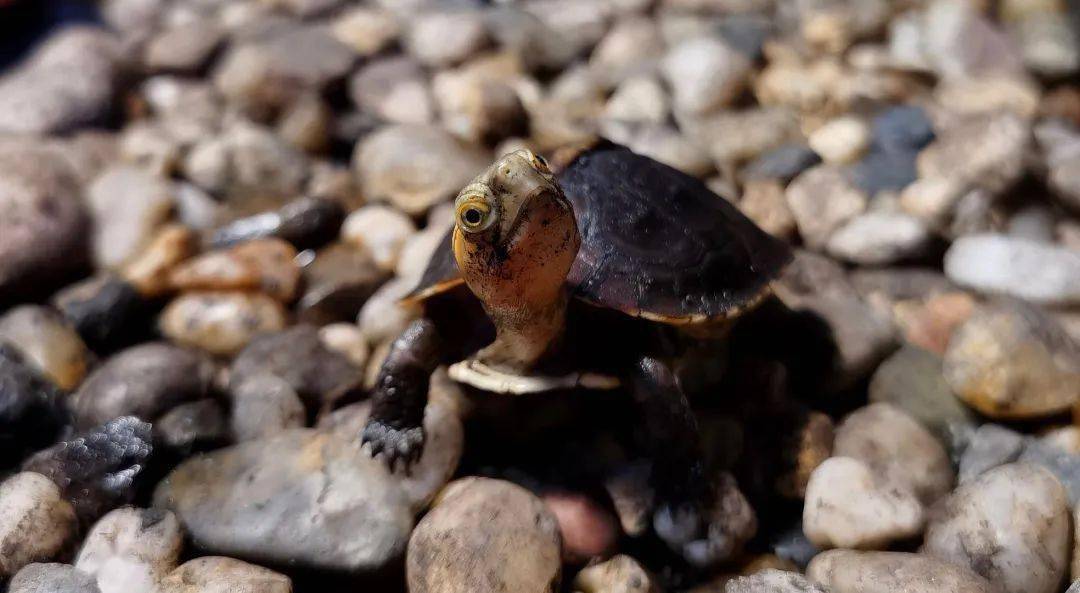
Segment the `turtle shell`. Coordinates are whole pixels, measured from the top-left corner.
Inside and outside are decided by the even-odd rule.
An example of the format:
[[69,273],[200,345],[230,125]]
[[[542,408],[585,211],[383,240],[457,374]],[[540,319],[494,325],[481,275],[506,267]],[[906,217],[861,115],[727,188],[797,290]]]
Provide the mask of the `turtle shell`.
[[[570,158],[557,177],[568,199],[572,202],[582,240],[578,255],[567,280],[577,297],[592,304],[622,311],[629,315],[674,324],[693,323],[727,319],[754,305],[770,292],[770,283],[792,258],[788,245],[764,232],[728,202],[709,190],[700,180],[619,145],[603,141]],[[462,283],[453,258],[449,232],[435,253],[412,299],[422,299]]]

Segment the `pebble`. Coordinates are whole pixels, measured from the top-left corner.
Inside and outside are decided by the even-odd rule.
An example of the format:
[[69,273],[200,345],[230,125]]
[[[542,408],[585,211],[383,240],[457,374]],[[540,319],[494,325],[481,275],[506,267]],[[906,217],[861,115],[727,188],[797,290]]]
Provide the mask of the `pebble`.
[[327,151],[330,147],[333,124],[333,115],[329,106],[321,97],[313,93],[303,95],[291,104],[286,112],[280,116],[276,128],[277,135],[294,148],[309,154],[319,154]]
[[405,124],[426,124],[432,122],[435,116],[435,105],[428,78],[420,65],[410,58],[394,56],[374,59],[357,70],[349,81],[349,95],[355,105],[364,113],[392,123]]
[[53,558],[72,542],[76,533],[76,522],[75,511],[69,503],[61,498],[60,489],[46,477],[32,472],[20,472],[0,482],[0,567],[0,577],[10,577],[28,564]]
[[360,57],[372,57],[400,37],[401,26],[397,19],[390,11],[366,7],[350,8],[334,20],[332,33],[337,40],[349,47]]
[[176,298],[163,310],[159,319],[159,326],[163,334],[177,343],[201,349],[214,355],[232,355],[238,353],[258,335],[283,329],[287,325],[286,312],[279,302],[264,294],[220,291],[186,293]]
[[99,268],[117,268],[134,257],[144,249],[171,215],[174,204],[171,186],[163,179],[131,166],[120,165],[109,168],[99,176],[87,190],[87,199],[95,224],[95,231],[93,237],[93,260]]
[[863,462],[877,475],[892,485],[912,491],[921,501],[928,505],[949,492],[955,480],[952,464],[942,444],[925,428],[901,410],[888,403],[875,403],[850,413],[837,428],[833,449],[834,456],[850,457]]
[[913,346],[904,346],[880,365],[874,373],[869,385],[869,398],[871,402],[886,403],[921,423],[950,451],[955,453],[962,449],[970,434],[977,428],[977,416],[957,398],[953,394],[943,375],[941,356]]
[[1025,118],[1031,118],[1038,114],[1040,98],[1040,89],[1025,76],[1005,75],[994,75],[943,81],[936,87],[934,95],[938,102],[955,114],[968,115],[982,115],[1003,112],[1010,112]]
[[227,427],[226,413],[215,399],[204,399],[198,401],[179,404],[161,416],[154,424],[155,435],[165,447],[183,454],[188,454],[193,451],[219,446],[228,440],[229,431]]
[[387,200],[405,214],[413,216],[422,214],[439,202],[452,196],[487,165],[487,158],[476,149],[463,146],[448,133],[435,127],[396,125],[383,128],[361,141],[354,154],[353,166],[364,194],[369,201]]
[[740,211],[753,221],[761,228],[773,236],[786,239],[792,237],[796,230],[796,221],[788,205],[783,188],[780,181],[771,179],[764,179],[759,181],[749,181],[745,184],[742,197],[738,204]]
[[825,589],[813,583],[798,573],[774,569],[767,569],[748,576],[734,578],[726,583],[723,593],[828,593]]
[[821,157],[814,151],[806,146],[798,144],[789,144],[774,149],[759,156],[747,165],[740,173],[747,182],[759,180],[774,180],[785,184],[806,170],[822,162]]
[[221,196],[257,196],[292,197],[300,191],[308,173],[308,162],[304,155],[268,128],[247,120],[237,119],[216,136],[202,137],[188,152],[181,166],[181,171],[187,179],[205,191]]
[[[478,61],[470,67],[440,72],[434,76],[432,84],[433,96],[438,107],[443,127],[464,141],[489,144],[528,132],[528,116],[516,87],[520,78],[515,79],[502,72],[485,72],[490,62]],[[499,62],[493,60],[491,68],[497,70]]]
[[626,81],[638,76],[651,74],[657,67],[657,57],[664,53],[664,43],[655,21],[649,18],[635,15],[623,18],[614,23],[610,30],[591,52],[589,59],[589,68],[606,86],[615,87]]
[[231,558],[208,556],[188,561],[171,572],[160,584],[159,593],[292,593],[292,584],[290,579],[286,576],[268,569]]
[[610,556],[615,550],[619,533],[616,519],[610,512],[585,494],[574,492],[555,491],[542,494],[541,499],[558,522],[562,543],[562,555],[565,562],[576,564],[584,564],[593,559]]
[[74,563],[75,569],[93,577],[100,593],[124,593],[132,591],[152,591],[158,582],[177,566],[183,544],[183,532],[175,515],[168,511],[127,507],[112,511],[100,519],[88,532]]
[[795,499],[804,499],[808,482],[814,470],[832,455],[835,436],[835,425],[829,416],[820,412],[811,411],[797,421],[796,430],[790,435],[786,435],[782,457],[786,469],[776,479],[776,489],[782,496]]
[[227,53],[219,60],[214,72],[214,84],[224,97],[255,115],[264,115],[285,107],[307,91],[319,92],[347,75],[355,59],[355,52],[334,38],[327,26],[318,23],[283,27],[245,43],[232,43]]
[[801,139],[796,116],[788,109],[777,107],[761,107],[742,110],[724,110],[703,119],[680,122],[680,127],[708,149],[714,160],[720,164],[752,160],[765,153]]
[[903,190],[917,180],[916,160],[918,155],[914,152],[888,152],[875,150],[870,152],[861,160],[853,166],[850,173],[853,183],[863,191],[872,196],[877,195],[882,192]]
[[275,211],[258,214],[236,220],[215,230],[209,241],[209,245],[214,248],[228,247],[256,239],[274,237],[287,241],[299,250],[319,247],[333,240],[338,234],[345,215],[343,206],[336,200],[318,197],[303,197],[290,202]]
[[80,337],[61,315],[49,308],[33,305],[23,305],[9,310],[0,317],[0,341],[5,341],[17,350],[27,362],[61,389],[69,391],[78,386],[86,375],[93,357]]
[[9,584],[9,593],[102,593],[98,588],[93,577],[82,572],[69,565],[54,563],[46,564],[38,563],[28,565],[19,571],[12,579]]
[[386,279],[387,274],[378,268],[370,254],[343,243],[334,243],[316,253],[314,260],[303,269],[305,291],[297,305],[299,319],[304,322],[319,325],[352,320],[371,296]]
[[272,437],[290,428],[303,428],[306,423],[306,410],[303,402],[289,383],[278,377],[271,375],[257,375],[245,379],[230,387],[231,407],[230,423],[232,436],[237,442],[250,441]]
[[206,357],[195,352],[163,342],[152,342],[132,347],[115,354],[94,370],[71,397],[70,407],[77,423],[83,427],[91,427],[122,416],[136,416],[147,421],[154,421],[163,413],[178,404],[203,398],[209,391],[214,367]]
[[635,152],[649,157],[694,177],[703,178],[715,171],[715,165],[704,150],[673,127],[665,124],[657,125],[649,124],[633,125],[637,128],[625,140],[628,147]]
[[926,555],[900,552],[863,552],[847,550],[834,550],[816,556],[807,570],[807,576],[832,593],[894,593],[901,590],[907,593],[994,593],[998,591],[998,587],[967,568]]
[[1021,434],[999,425],[987,423],[975,430],[971,437],[970,442],[960,458],[959,469],[959,478],[962,484],[968,482],[982,475],[991,469],[1016,461],[1025,448],[1025,439]]
[[412,525],[412,512],[403,499],[401,488],[380,462],[361,454],[357,438],[345,439],[325,433],[301,429],[286,431],[275,438],[242,443],[183,461],[155,490],[154,505],[175,511],[194,545],[211,553],[224,553],[276,563],[355,574],[378,570],[401,556]]
[[104,274],[70,285],[53,296],[53,304],[64,316],[91,349],[97,352],[108,351],[129,343],[140,330],[140,315],[145,307],[145,303],[136,288],[124,280],[112,275]]
[[925,519],[924,509],[913,491],[890,483],[875,474],[869,465],[848,457],[834,457],[827,460],[814,471],[807,485],[802,527],[810,541],[820,548],[833,548],[882,549],[897,541],[914,537],[921,533]]
[[520,593],[544,593],[557,589],[561,576],[559,527],[557,520],[539,499],[524,489],[511,483],[483,478],[468,478],[449,484],[438,502],[417,526],[409,541],[406,559],[408,586],[410,593],[484,593],[502,591],[514,591]]
[[919,178],[952,178],[961,183],[977,185],[994,193],[1003,192],[1013,185],[1023,173],[1023,156],[1029,148],[1031,141],[1031,127],[1022,117],[1013,114],[1003,113],[989,116],[973,117],[946,130],[932,143],[919,153],[917,163]]
[[629,556],[620,554],[606,561],[586,567],[577,574],[573,583],[574,591],[581,593],[661,593],[661,588],[653,576],[634,559]]
[[365,368],[370,356],[370,347],[359,327],[353,323],[343,322],[324,326],[319,329],[319,337],[323,344],[329,349],[343,355],[357,368]]
[[121,272],[122,277],[143,296],[147,298],[155,298],[169,293],[173,287],[170,278],[172,271],[185,260],[195,255],[198,248],[198,238],[195,232],[183,225],[169,225],[164,227],[152,238],[147,246],[124,266]]
[[64,497],[73,504],[82,523],[91,522],[117,506],[130,503],[135,494],[136,480],[144,469],[153,450],[150,424],[131,416],[125,416],[106,423],[79,436],[59,443],[32,456],[24,462],[23,469],[47,476],[61,488]]
[[1023,463],[1039,466],[1050,471],[1065,488],[1069,496],[1070,506],[1075,506],[1080,500],[1080,456],[1068,451],[1063,451],[1049,443],[1033,439],[1027,441],[1024,448],[1017,461]]
[[1053,319],[1035,307],[1019,301],[1006,301],[983,307],[962,325],[953,336],[944,359],[944,376],[958,397],[980,412],[992,418],[1022,419],[1035,418],[1069,410],[1080,398],[1080,348]]
[[50,36],[34,50],[26,60],[0,78],[0,132],[48,135],[68,133],[90,124],[102,123],[111,109],[121,73],[121,58],[119,45],[115,37],[103,29],[72,25]]
[[866,123],[855,117],[846,116],[829,121],[810,135],[808,141],[810,146],[826,163],[835,164],[843,164],[855,161],[869,146],[871,139],[871,130]]
[[285,303],[291,302],[297,295],[301,276],[300,268],[295,261],[297,253],[294,247],[283,239],[267,238],[248,241],[226,250],[207,253],[185,262],[173,270],[169,277],[169,283],[179,291],[218,290],[256,290]]
[[898,324],[903,328],[906,343],[926,349],[940,356],[947,350],[948,343],[956,329],[971,316],[976,307],[975,297],[967,293],[957,291],[931,296],[925,302],[903,303],[897,304],[894,310]]
[[934,140],[935,136],[933,125],[925,110],[920,107],[911,105],[902,105],[885,108],[875,116],[872,122],[872,143],[874,148],[886,152],[896,152],[903,153],[919,151]]
[[401,277],[392,279],[381,286],[364,304],[359,314],[357,321],[362,333],[371,345],[383,344],[398,337],[413,320],[420,316],[422,309],[419,305],[410,305],[399,302],[416,287],[416,278]]
[[857,216],[845,223],[829,237],[826,248],[831,255],[843,260],[862,265],[884,265],[915,258],[927,252],[931,239],[930,232],[919,219],[906,214],[880,211],[874,211]]
[[56,283],[83,269],[87,261],[89,224],[90,220],[82,201],[80,186],[73,170],[43,150],[23,148],[0,150],[0,208],[5,214],[0,220],[0,300],[25,297],[43,289],[55,288]]
[[334,401],[361,384],[363,372],[344,355],[327,347],[320,338],[318,327],[300,324],[262,336],[252,341],[235,359],[230,370],[231,378],[238,385],[251,377],[270,375],[283,379],[307,402],[316,407]]
[[63,406],[60,391],[25,362],[19,352],[7,344],[0,342],[0,384],[3,390],[3,396],[0,400],[0,466],[7,467],[17,463],[28,452],[50,444],[55,438],[63,425],[69,422],[67,410]]
[[675,108],[694,115],[704,115],[731,104],[746,87],[751,68],[749,58],[720,39],[711,37],[700,37],[686,40],[671,48],[662,60],[661,71],[673,91]]
[[212,55],[222,44],[226,37],[226,31],[212,21],[201,19],[162,31],[149,41],[144,51],[143,62],[146,68],[153,72],[165,72],[196,73],[205,66]]
[[1072,305],[1080,303],[1080,252],[1025,239],[996,234],[981,234],[961,238],[953,243],[946,255],[945,270],[950,279],[960,285],[969,287],[984,293],[1009,295],[1046,305]]
[[1028,68],[1043,76],[1054,78],[1075,74],[1080,68],[1080,41],[1069,21],[1070,16],[1052,11],[1034,13],[1023,19],[1017,24],[1014,30],[1022,57]]
[[1058,591],[1067,569],[1070,541],[1068,496],[1062,485],[1045,469],[1025,464],[1008,464],[994,469],[958,487],[935,513],[928,525],[922,552],[971,569],[992,582],[999,584],[1004,593],[1052,593]]
[[488,40],[488,34],[482,13],[478,11],[460,10],[461,11],[428,12],[415,15],[405,35],[404,44],[406,50],[417,60],[427,66],[435,68],[448,66],[463,62],[484,47]]
[[375,263],[383,270],[392,271],[395,267],[402,249],[409,238],[416,233],[416,227],[410,218],[395,209],[382,205],[375,204],[362,207],[354,211],[346,218],[342,228],[342,240],[356,248],[368,251]]
[[[713,477],[713,499],[707,508],[703,518],[707,525],[706,539],[689,541],[673,549],[694,566],[707,567],[730,561],[742,553],[744,545],[757,534],[758,522],[756,512],[740,489],[734,476],[726,472]],[[665,524],[672,522],[670,517],[658,512],[653,515],[653,527],[658,533],[664,531],[671,532],[679,527]]]
[[867,196],[849,181],[842,170],[826,165],[822,165],[810,169],[795,178],[786,190],[786,198],[803,240],[812,248],[819,249],[825,246],[834,232],[846,223],[864,212],[867,207]]

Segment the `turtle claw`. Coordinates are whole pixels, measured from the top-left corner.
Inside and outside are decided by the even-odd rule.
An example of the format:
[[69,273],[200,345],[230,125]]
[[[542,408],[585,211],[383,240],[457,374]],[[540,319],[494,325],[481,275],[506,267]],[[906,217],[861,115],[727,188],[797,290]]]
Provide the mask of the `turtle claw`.
[[395,427],[375,419],[369,421],[363,430],[361,436],[362,445],[372,458],[381,458],[391,472],[395,472],[400,461],[404,473],[408,475],[412,465],[419,461],[423,450],[425,438],[423,426],[401,427]]

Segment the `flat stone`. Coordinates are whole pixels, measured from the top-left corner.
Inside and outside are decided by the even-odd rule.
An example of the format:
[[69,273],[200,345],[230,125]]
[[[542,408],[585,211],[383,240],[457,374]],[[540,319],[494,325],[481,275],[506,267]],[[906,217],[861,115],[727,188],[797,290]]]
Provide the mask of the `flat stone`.
[[482,478],[465,478],[448,486],[440,501],[420,522],[409,541],[406,572],[411,593],[481,593],[506,591],[543,593],[557,588],[561,575],[559,534],[557,521],[540,500],[521,487],[506,482]]
[[927,528],[922,553],[967,567],[1000,586],[1005,593],[1050,593],[1058,591],[1068,567],[1070,532],[1067,492],[1048,470],[1031,465],[1018,463],[1000,466],[961,486],[937,509]]
[[376,571],[401,556],[413,522],[411,509],[404,502],[401,488],[381,463],[362,453],[357,439],[346,440],[329,434],[300,429],[287,431],[272,439],[247,442],[184,461],[157,487],[154,505],[174,510],[195,545],[212,553],[229,554],[260,561],[353,573]]
[[9,477],[0,484],[0,575],[5,577],[15,574],[28,564],[51,559],[60,553],[74,538],[77,526],[75,512],[70,504],[61,498],[60,489],[46,477],[34,472],[22,472]]
[[129,348],[111,357],[95,370],[71,397],[70,406],[77,423],[84,427],[91,427],[122,416],[137,416],[148,421],[155,421],[159,415],[178,404],[203,398],[209,391],[214,368],[209,359],[195,352],[162,342],[153,342]]
[[848,457],[833,457],[821,464],[810,477],[803,514],[803,528],[810,541],[822,548],[834,547],[868,549],[883,549],[893,542],[917,536],[922,530],[925,519],[924,509],[912,490],[890,484],[884,479],[874,475],[870,467],[862,462]]
[[944,376],[956,395],[975,409],[993,418],[1033,418],[1062,412],[1071,408],[1080,397],[1080,348],[1053,318],[1031,305],[1018,301],[1007,301],[983,307],[964,323],[953,336],[944,360]]
[[894,552],[862,552],[847,550],[834,550],[816,556],[807,570],[807,576],[827,589],[830,593],[894,593],[901,590],[907,593],[995,593],[998,588],[968,568],[921,554]]
[[1080,252],[1020,238],[994,234],[981,234],[959,238],[947,252],[945,260],[945,273],[956,283],[984,293],[1010,295],[1044,305],[1072,305],[1080,302]]

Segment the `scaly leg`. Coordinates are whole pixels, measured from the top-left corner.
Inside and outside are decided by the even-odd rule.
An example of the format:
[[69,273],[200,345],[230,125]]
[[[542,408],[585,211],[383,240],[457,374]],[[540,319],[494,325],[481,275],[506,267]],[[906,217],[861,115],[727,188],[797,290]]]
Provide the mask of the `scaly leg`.
[[392,472],[400,459],[407,472],[410,465],[418,460],[423,450],[425,437],[423,425],[424,410],[427,401],[431,375],[441,362],[443,345],[435,324],[430,319],[419,319],[411,324],[395,341],[379,372],[374,392],[371,415],[362,433],[362,443],[370,446],[370,453],[373,457],[381,454]]

